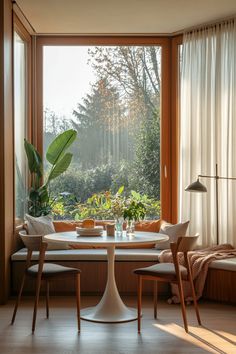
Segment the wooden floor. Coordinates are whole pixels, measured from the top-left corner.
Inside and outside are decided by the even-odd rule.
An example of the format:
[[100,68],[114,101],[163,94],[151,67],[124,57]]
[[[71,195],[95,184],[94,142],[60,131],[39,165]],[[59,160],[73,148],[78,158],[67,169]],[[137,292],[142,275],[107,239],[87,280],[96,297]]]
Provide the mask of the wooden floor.
[[[144,298],[143,308],[142,331],[141,335],[137,335],[137,321],[120,324],[104,324],[81,321],[81,334],[77,333],[75,302],[74,297],[53,297],[50,304],[51,311],[49,320],[45,319],[45,311],[43,299],[41,300],[35,334],[31,335],[32,299],[24,299],[19,309],[14,326],[9,325],[13,307],[13,300],[4,306],[0,306],[0,354],[27,354],[31,353],[40,354],[122,354],[150,354],[155,353],[178,354],[183,353],[187,354],[200,353],[221,353],[236,354],[236,307],[206,302],[200,303],[200,313],[205,327],[198,327],[192,306],[187,306],[190,331],[187,335],[183,328],[179,305],[169,305],[164,301],[159,301],[158,320],[153,319],[152,303],[149,297]],[[98,297],[82,297],[82,307],[94,305],[98,302]],[[135,297],[125,297],[125,302],[130,306],[136,306]]]

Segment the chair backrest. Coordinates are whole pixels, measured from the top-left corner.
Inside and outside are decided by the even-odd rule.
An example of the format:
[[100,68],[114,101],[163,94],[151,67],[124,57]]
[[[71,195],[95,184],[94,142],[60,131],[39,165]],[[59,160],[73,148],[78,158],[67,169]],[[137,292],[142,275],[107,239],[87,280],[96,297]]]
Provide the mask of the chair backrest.
[[176,273],[181,280],[181,274],[179,266],[179,261],[178,252],[182,252],[184,257],[185,262],[187,269],[188,278],[191,279],[191,270],[188,257],[188,252],[194,249],[197,242],[197,240],[199,236],[199,234],[194,235],[196,236],[184,236],[178,237],[178,238],[177,242],[170,243],[171,250],[173,258],[173,262],[175,267]]
[[42,269],[45,258],[45,254],[47,247],[47,243],[43,241],[43,236],[41,235],[28,235],[26,231],[24,230],[19,232],[19,235],[21,238],[28,251],[27,254],[26,264],[25,271],[30,265],[33,251],[39,251],[39,265],[40,271],[42,274]]
[[187,252],[193,250],[195,248],[199,234],[194,235],[196,236],[184,236],[178,237],[177,243],[176,252]]
[[19,237],[20,235],[21,239],[28,250],[33,251],[40,251],[41,246],[42,244],[43,236],[41,235],[28,235],[26,231],[25,230],[19,232]]

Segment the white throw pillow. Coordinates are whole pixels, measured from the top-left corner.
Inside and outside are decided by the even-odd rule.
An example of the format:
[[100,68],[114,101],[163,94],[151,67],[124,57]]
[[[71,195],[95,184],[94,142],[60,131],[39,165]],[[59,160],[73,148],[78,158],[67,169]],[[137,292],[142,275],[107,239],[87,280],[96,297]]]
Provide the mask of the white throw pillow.
[[47,216],[34,217],[30,215],[26,214],[25,217],[26,220],[28,225],[28,230],[30,235],[44,235],[48,234],[55,233],[55,229],[51,217],[47,215]]
[[[51,234],[56,232],[54,226],[52,217],[47,215],[47,216],[34,217],[30,215],[26,214],[25,218],[27,222],[28,230],[29,235],[40,235],[44,236],[48,234]],[[48,243],[48,250],[68,249],[70,247],[66,244],[60,243]]]
[[162,243],[158,243],[156,246],[157,249],[161,249],[161,250],[170,248],[170,242],[176,242],[179,236],[185,236],[189,223],[189,221],[183,223],[173,224],[167,223],[167,222],[162,224],[161,227],[159,231],[159,233],[164,234],[169,236],[169,241],[164,242]]

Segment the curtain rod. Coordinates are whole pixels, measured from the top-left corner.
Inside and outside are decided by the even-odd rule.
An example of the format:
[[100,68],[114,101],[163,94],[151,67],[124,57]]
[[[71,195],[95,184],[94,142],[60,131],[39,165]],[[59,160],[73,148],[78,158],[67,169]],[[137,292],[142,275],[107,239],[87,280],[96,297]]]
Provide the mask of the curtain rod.
[[182,34],[190,33],[194,31],[201,31],[201,30],[209,28],[213,28],[217,26],[218,25],[223,25],[231,21],[232,21],[236,20],[236,14],[235,14],[228,17],[216,20],[202,24],[196,26],[190,27],[181,31]]

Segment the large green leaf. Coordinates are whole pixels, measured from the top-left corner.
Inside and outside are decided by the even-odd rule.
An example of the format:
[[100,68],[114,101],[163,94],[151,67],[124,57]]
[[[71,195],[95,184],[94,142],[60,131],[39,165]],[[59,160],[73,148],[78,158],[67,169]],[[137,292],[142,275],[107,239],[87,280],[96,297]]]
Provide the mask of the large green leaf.
[[42,160],[38,152],[33,145],[29,143],[25,138],[24,140],[24,145],[25,151],[27,156],[29,169],[31,173],[36,173],[40,178],[42,175]]
[[49,146],[46,155],[47,160],[53,165],[54,165],[60,160],[62,156],[68,148],[74,141],[76,139],[77,133],[74,129],[70,129],[57,136],[54,140]]
[[49,200],[48,190],[46,185],[42,185],[44,186],[41,186],[38,190],[40,201],[42,203],[47,203]]
[[51,171],[48,177],[46,184],[47,184],[53,179],[57,177],[67,170],[71,162],[72,158],[73,155],[70,153],[66,153],[56,164]]

